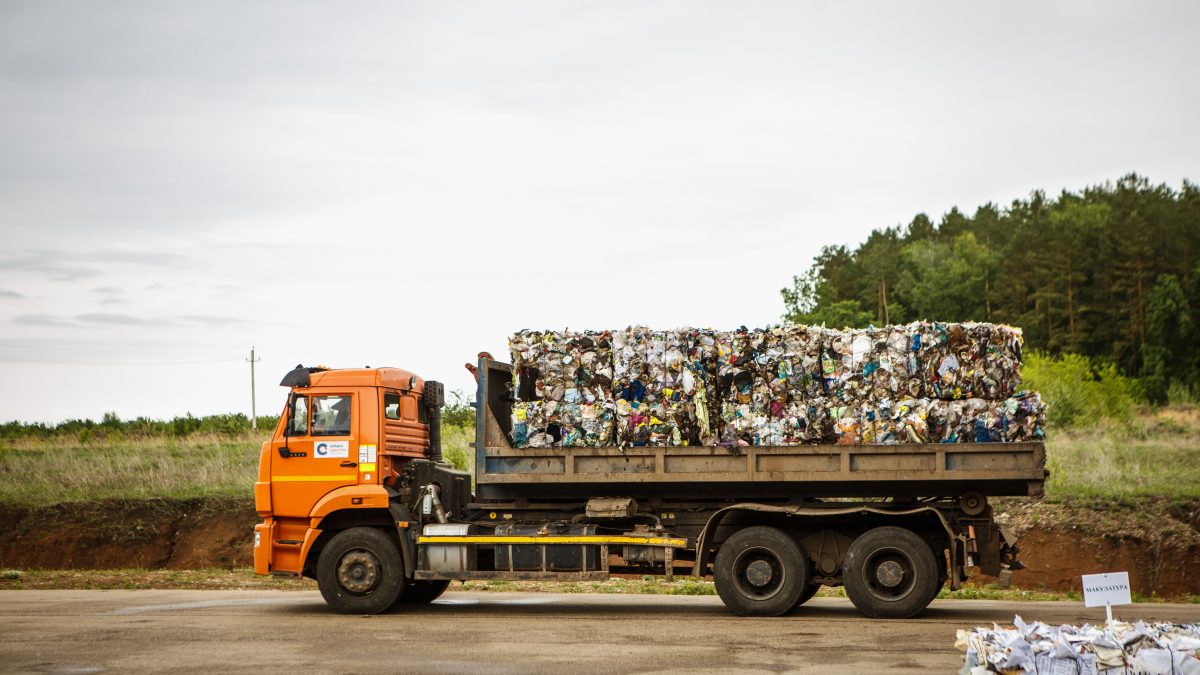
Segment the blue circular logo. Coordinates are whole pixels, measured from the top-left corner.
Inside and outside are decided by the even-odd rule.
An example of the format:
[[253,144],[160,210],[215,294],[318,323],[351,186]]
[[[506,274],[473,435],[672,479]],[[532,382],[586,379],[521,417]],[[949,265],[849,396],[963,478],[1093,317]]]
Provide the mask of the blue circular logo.
[[323,442],[316,445],[315,454],[322,456],[326,455],[328,447],[326,443]]

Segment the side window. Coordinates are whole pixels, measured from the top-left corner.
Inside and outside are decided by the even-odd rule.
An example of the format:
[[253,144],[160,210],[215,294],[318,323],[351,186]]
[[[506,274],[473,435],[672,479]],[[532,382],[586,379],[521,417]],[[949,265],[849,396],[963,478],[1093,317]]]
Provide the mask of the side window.
[[350,434],[351,424],[351,396],[318,396],[312,398],[312,436],[346,436]]
[[400,420],[400,394],[392,392],[384,392],[384,411],[386,419]]
[[294,396],[291,407],[289,411],[288,422],[285,432],[287,436],[303,436],[308,434],[308,401],[307,397],[301,396]]

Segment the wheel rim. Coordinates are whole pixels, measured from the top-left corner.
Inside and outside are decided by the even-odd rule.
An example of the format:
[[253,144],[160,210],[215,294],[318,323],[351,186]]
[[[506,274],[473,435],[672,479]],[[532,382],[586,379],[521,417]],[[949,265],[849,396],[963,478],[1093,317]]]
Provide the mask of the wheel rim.
[[765,601],[779,593],[786,579],[785,567],[776,553],[768,548],[760,547],[750,547],[738,554],[733,566],[734,583],[739,593],[748,598]]
[[888,547],[878,549],[871,553],[863,567],[862,574],[864,585],[872,595],[882,600],[891,601],[900,600],[911,594],[916,585],[915,564],[908,554],[897,548]]
[[345,591],[351,594],[360,596],[369,594],[378,586],[382,578],[381,565],[377,557],[369,551],[364,549],[354,549],[344,554],[339,561],[337,569],[337,576],[339,584]]

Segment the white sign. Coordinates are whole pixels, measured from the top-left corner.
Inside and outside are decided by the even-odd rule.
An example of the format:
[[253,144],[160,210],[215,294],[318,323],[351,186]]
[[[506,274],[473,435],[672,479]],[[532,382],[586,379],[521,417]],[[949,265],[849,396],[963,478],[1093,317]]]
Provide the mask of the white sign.
[[314,443],[314,456],[318,458],[349,458],[349,441],[318,441]]
[[377,454],[377,446],[373,444],[360,444],[359,449],[359,464],[368,464],[376,462]]
[[1130,584],[1127,571],[1099,574],[1083,575],[1082,579],[1085,607],[1096,607],[1132,604]]

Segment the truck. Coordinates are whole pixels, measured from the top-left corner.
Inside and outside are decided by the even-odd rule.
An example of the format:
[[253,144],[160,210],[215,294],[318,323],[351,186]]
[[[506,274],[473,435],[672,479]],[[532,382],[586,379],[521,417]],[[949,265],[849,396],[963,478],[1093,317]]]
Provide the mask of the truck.
[[432,602],[455,580],[603,580],[615,575],[711,578],[725,607],[740,616],[781,616],[797,610],[823,586],[840,586],[860,613],[874,618],[907,618],[922,612],[945,585],[958,590],[972,569],[994,576],[1019,568],[1017,542],[996,520],[988,498],[1006,496],[1042,497],[1047,476],[1042,442],[873,445],[582,447],[515,448],[512,442],[512,366],[482,354],[477,363],[472,471],[459,471],[443,460],[440,434],[444,386],[398,368],[333,369],[296,367],[280,383],[288,388],[287,403],[271,439],[263,443],[254,495],[261,522],[254,527],[254,569],[257,574],[313,578],[331,609],[344,614],[375,614],[396,606]]

